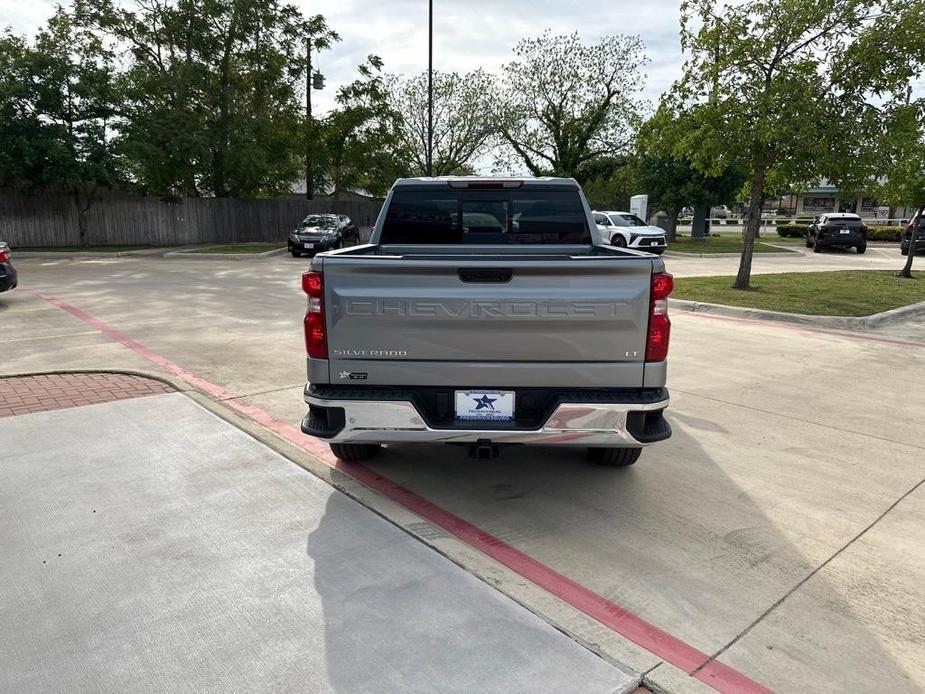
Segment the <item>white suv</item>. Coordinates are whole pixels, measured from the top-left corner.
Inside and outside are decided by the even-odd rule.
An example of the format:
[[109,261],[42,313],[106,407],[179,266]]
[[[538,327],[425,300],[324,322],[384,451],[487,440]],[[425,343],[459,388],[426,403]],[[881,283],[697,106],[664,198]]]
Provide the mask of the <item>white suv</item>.
[[659,255],[667,248],[666,233],[662,228],[649,225],[632,213],[620,211],[592,211],[593,217],[598,228],[611,245],[619,247],[625,247],[648,251]]

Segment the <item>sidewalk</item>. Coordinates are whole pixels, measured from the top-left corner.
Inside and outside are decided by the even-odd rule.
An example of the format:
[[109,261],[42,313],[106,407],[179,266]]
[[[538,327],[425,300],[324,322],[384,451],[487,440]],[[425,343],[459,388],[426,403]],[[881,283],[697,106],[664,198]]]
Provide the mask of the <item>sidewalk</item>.
[[0,566],[0,617],[7,638],[0,642],[0,690],[26,692],[53,690],[159,692],[163,691],[452,692],[632,692],[636,680],[582,647],[522,607],[371,512],[177,392],[0,418],[0,452],[5,480],[0,490],[2,562]]

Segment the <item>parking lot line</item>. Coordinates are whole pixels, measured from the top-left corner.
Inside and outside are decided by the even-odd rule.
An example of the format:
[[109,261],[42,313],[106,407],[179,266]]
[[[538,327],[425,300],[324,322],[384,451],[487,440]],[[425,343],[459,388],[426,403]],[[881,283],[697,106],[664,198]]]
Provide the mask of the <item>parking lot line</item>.
[[294,444],[307,450],[324,463],[389,498],[429,521],[622,636],[720,692],[751,694],[770,694],[770,690],[745,675],[659,628],[503,541],[410,490],[364,466],[337,459],[322,441],[304,435],[298,427],[278,420],[261,408],[238,400],[236,394],[193,373],[84,311],[45,293],[34,291],[35,295],[49,302],[167,371]]
[[93,330],[91,331],[86,331],[40,336],[6,339],[0,340],[0,344],[9,343],[30,341],[54,339],[64,338],[87,335],[98,334],[98,330]]

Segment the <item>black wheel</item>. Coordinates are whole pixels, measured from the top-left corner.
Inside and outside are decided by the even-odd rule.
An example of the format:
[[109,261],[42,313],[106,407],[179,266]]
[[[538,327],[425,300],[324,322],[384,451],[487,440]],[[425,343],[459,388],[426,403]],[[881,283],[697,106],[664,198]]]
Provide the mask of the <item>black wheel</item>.
[[302,255],[303,254],[294,250],[290,249],[290,254],[291,252],[292,257],[301,257]]
[[598,465],[614,467],[624,467],[634,464],[640,457],[642,450],[641,448],[588,448],[588,454],[592,461]]
[[624,248],[627,247],[627,242],[623,237],[619,235],[615,235],[615,236],[611,238],[611,246],[622,247]]
[[812,247],[814,253],[819,253],[822,251],[823,247],[817,238],[814,242]]
[[332,452],[339,459],[346,461],[360,461],[370,459],[374,457],[381,451],[381,444],[367,444],[333,443],[329,445]]
[[901,255],[906,256],[908,255],[909,249],[908,247],[902,246],[901,247]]
[[864,244],[856,247],[857,253],[860,254],[864,254],[866,251],[866,244]]
[[813,242],[808,235],[805,240],[805,244],[807,248],[812,248],[813,246]]

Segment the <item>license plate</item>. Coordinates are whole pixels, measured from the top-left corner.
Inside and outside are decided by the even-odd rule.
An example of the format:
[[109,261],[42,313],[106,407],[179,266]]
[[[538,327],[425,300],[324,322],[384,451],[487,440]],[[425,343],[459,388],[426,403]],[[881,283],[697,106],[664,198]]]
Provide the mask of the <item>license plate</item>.
[[514,409],[515,395],[513,391],[472,390],[472,391],[455,391],[455,407],[457,419],[467,421],[511,421],[514,417]]
[[314,248],[314,244],[312,243],[304,243],[303,246],[306,249],[312,249]]
[[840,232],[840,234],[848,234],[850,233],[850,229],[841,229]]

